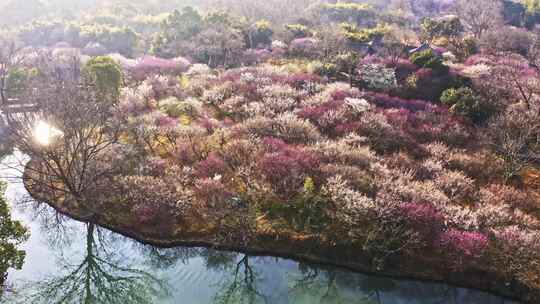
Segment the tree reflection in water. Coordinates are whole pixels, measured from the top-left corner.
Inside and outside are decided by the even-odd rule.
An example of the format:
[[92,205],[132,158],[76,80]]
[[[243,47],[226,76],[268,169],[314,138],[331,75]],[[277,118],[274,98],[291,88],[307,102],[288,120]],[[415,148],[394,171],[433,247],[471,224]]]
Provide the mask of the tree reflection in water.
[[231,274],[226,276],[219,285],[218,291],[214,297],[214,303],[219,304],[243,304],[268,303],[268,297],[258,290],[257,286],[258,281],[258,274],[250,263],[250,255],[245,255],[238,260],[239,254],[213,251],[207,251],[202,254],[205,255],[207,269],[222,269]]
[[190,259],[200,256],[201,249],[199,248],[184,247],[168,248],[160,248],[149,245],[142,244],[134,241],[133,244],[134,249],[138,250],[145,258],[145,262],[150,268],[158,270],[169,270],[179,263],[186,265],[188,264]]
[[[378,294],[381,290],[367,290],[360,285],[357,276],[352,275],[349,278],[348,273],[320,266],[314,267],[300,262],[299,267],[299,274],[290,276],[289,293],[293,300],[304,303],[329,303],[342,304],[340,303],[371,304],[380,303]],[[345,290],[356,290],[360,289],[362,293],[349,294]],[[347,286],[352,288],[343,288]],[[309,299],[304,298],[309,297]]]
[[[272,285],[267,281],[275,279],[260,271],[264,263],[278,267],[279,260],[267,257],[258,258],[252,256],[233,253],[210,251],[201,253],[205,257],[207,269],[220,270],[226,273],[225,279],[220,282],[219,289],[214,298],[214,304],[297,303],[346,304],[380,304],[379,292],[387,290],[391,284],[380,286],[376,289],[367,289],[361,296],[358,292],[350,293],[345,291],[363,289],[363,286],[359,285],[358,274],[335,270],[330,268],[326,269],[321,266],[311,266],[302,263],[298,263],[298,271],[291,269],[292,274],[285,274],[281,276],[289,290],[284,294],[272,289],[263,291],[263,286]],[[254,264],[250,261],[255,258]]]
[[[107,240],[114,237],[111,233],[102,231],[95,224],[89,223],[85,224],[86,241],[83,252],[83,257],[79,264],[74,264],[66,259],[62,251],[69,251],[70,237],[82,237],[80,233],[71,233],[69,237],[60,237],[62,231],[70,231],[60,222],[48,232],[62,240],[61,242],[53,242],[62,253],[58,258],[58,266],[60,275],[54,275],[44,278],[38,282],[32,282],[19,288],[18,293],[11,295],[10,299],[5,299],[10,303],[63,304],[81,303],[88,304],[123,304],[127,303],[140,304],[157,303],[155,299],[168,293],[168,288],[163,281],[143,270],[131,267],[126,262],[124,257],[119,255],[120,250],[114,247],[115,239]],[[49,211],[46,215],[40,214],[40,223],[50,223],[54,222]]]
[[[291,268],[274,276],[270,274],[272,268],[277,269],[284,266],[282,261],[272,258],[256,257],[231,253],[216,252],[208,253],[203,253],[207,262],[207,267],[225,272],[227,277],[219,284],[219,289],[214,298],[214,304],[281,304],[285,303],[304,304],[377,304],[406,303],[433,304],[453,304],[486,303],[509,304],[514,302],[504,300],[490,295],[441,284],[429,284],[413,281],[399,280],[356,273],[320,265],[313,265],[302,263],[290,263]],[[276,281],[283,280],[286,291],[280,293],[280,287],[276,288]]]

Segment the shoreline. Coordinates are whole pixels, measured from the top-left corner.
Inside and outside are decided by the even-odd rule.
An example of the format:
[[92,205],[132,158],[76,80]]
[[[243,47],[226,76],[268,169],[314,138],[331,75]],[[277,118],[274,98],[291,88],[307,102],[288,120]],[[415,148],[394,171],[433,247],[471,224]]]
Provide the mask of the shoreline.
[[[369,257],[360,252],[355,253],[353,258],[346,248],[330,248],[322,243],[311,252],[305,252],[302,240],[295,243],[288,240],[277,240],[273,242],[264,240],[246,245],[236,244],[224,244],[210,240],[212,236],[208,234],[208,239],[198,238],[158,238],[146,235],[133,227],[124,227],[112,223],[103,216],[96,214],[91,218],[80,215],[81,210],[70,209],[50,202],[33,193],[24,178],[24,186],[33,197],[55,209],[59,213],[81,222],[92,222],[109,230],[144,244],[162,248],[187,247],[202,247],[236,252],[252,256],[271,256],[319,265],[337,267],[345,270],[391,278],[452,285],[456,287],[472,289],[493,294],[508,300],[519,301],[523,303],[537,303],[540,298],[540,291],[529,290],[524,286],[498,280],[494,274],[476,269],[472,269],[462,272],[448,272],[441,268],[437,270],[437,261],[429,261],[429,257],[421,257],[401,256],[390,260],[383,270],[374,270],[369,261]],[[291,247],[297,249],[297,253],[286,249]],[[402,262],[407,259],[407,263]]]

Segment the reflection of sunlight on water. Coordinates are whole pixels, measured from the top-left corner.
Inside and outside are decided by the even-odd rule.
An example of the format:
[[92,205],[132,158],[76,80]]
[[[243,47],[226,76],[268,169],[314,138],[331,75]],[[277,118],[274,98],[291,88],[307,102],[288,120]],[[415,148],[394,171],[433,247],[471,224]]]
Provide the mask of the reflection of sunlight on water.
[[38,121],[34,128],[33,133],[33,135],[38,144],[42,145],[43,146],[47,146],[56,138],[62,135],[61,131],[55,128],[46,122],[41,120],[42,121]]

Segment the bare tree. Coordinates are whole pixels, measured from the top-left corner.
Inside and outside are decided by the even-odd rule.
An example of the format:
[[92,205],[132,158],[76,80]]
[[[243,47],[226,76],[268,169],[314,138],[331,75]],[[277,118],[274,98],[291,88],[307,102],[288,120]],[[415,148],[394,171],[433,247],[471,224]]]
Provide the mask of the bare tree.
[[336,26],[331,26],[329,25],[320,29],[316,34],[321,52],[324,58],[331,58],[336,56],[339,54],[347,51],[347,43],[345,37],[341,33],[341,29]]
[[504,162],[505,166],[505,177],[507,181],[519,174],[521,170],[532,164],[540,162],[540,116],[537,111],[528,109],[516,105],[510,107],[507,111],[493,120],[489,127],[488,131],[491,138],[492,147],[496,154],[500,156]]
[[[41,52],[34,63],[39,71],[29,82],[23,98],[36,106],[34,111],[15,114],[10,119],[7,134],[12,145],[30,158],[30,162],[24,166],[26,184],[34,188],[36,193],[43,194],[47,200],[76,204],[82,208],[96,205],[87,203],[90,199],[99,200],[114,168],[110,151],[117,141],[119,128],[111,122],[111,111],[112,101],[107,100],[90,84],[80,80],[79,58],[74,54],[53,54],[49,52]],[[13,167],[21,168],[19,164]]]
[[383,56],[390,60],[392,64],[397,64],[400,58],[402,58],[408,55],[407,49],[409,45],[413,45],[415,40],[416,36],[413,32],[404,28],[396,27],[392,27],[389,33],[383,37],[383,45],[380,51]]
[[476,0],[472,1],[468,0],[457,0],[454,8],[456,13],[466,28],[468,30],[473,33],[475,38],[479,38],[487,31],[496,27],[504,23],[502,2],[498,0]]

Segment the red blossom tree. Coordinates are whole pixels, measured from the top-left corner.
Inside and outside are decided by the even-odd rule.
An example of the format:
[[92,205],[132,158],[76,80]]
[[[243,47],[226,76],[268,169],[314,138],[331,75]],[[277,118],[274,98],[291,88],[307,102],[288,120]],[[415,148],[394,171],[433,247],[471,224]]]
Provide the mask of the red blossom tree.
[[268,138],[263,141],[267,148],[267,152],[262,157],[259,162],[259,168],[262,174],[271,185],[276,194],[285,200],[292,198],[302,187],[306,178],[316,176],[320,161],[316,155],[302,148],[289,145],[278,139]]
[[458,269],[462,269],[466,264],[470,263],[479,258],[484,254],[489,244],[489,240],[486,235],[479,232],[474,232],[462,231],[454,229],[451,229],[442,233],[436,242],[436,246],[446,255],[454,261],[452,266]]

